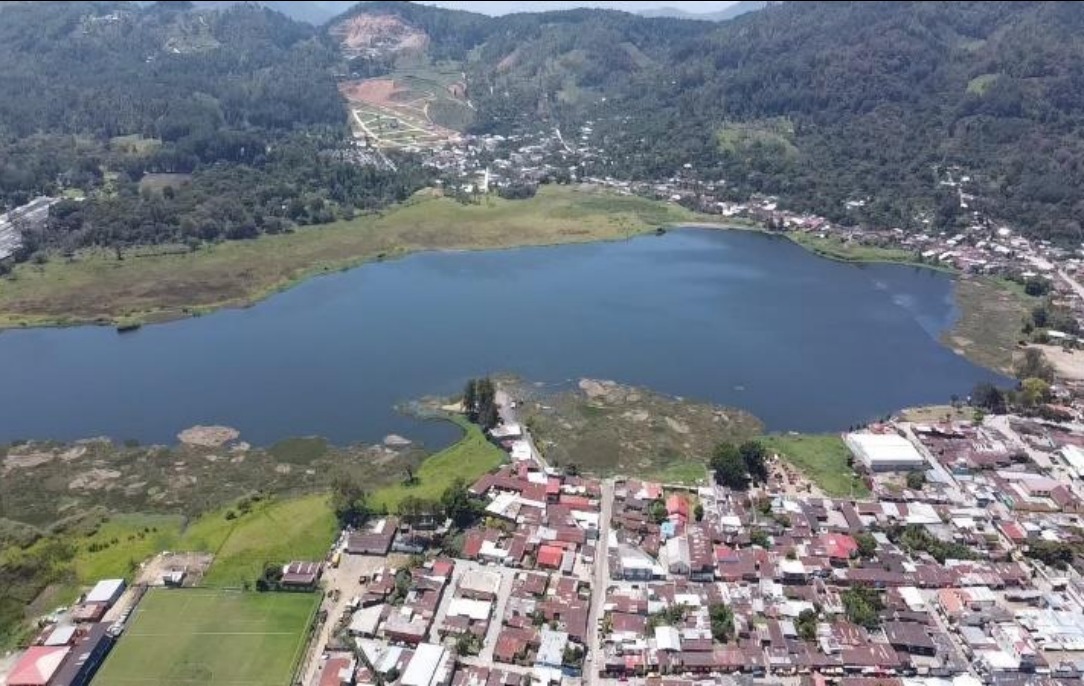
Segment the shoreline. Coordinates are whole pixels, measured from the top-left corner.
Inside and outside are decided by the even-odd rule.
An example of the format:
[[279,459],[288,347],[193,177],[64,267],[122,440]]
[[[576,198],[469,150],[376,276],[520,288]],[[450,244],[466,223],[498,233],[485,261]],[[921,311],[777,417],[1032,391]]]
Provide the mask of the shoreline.
[[[333,244],[336,240],[359,241],[360,245],[347,245],[358,252],[347,256],[313,257],[314,262],[295,270],[287,266],[282,276],[267,284],[245,283],[237,287],[247,293],[192,305],[168,304],[122,314],[0,314],[0,335],[9,330],[87,326],[114,327],[120,335],[150,325],[198,317],[224,310],[248,308],[319,276],[358,268],[367,264],[404,258],[415,254],[552,247],[582,243],[611,242],[649,235],[659,230],[692,229],[746,231],[784,238],[819,258],[850,264],[897,264],[927,269],[953,276],[960,318],[938,338],[941,344],[979,365],[1004,374],[1010,366],[1005,360],[1008,350],[978,351],[958,343],[965,337],[963,321],[983,314],[969,311],[973,298],[964,303],[958,292],[967,275],[945,266],[921,263],[904,251],[871,247],[853,254],[816,245],[816,238],[795,231],[770,231],[747,220],[713,221],[705,215],[669,216],[657,224],[635,211],[646,207],[657,213],[680,214],[686,211],[664,203],[599,191],[566,188],[546,191],[537,203],[521,206],[528,213],[550,196],[587,206],[586,228],[552,230],[543,217],[517,234],[439,236],[428,243],[413,236],[409,226],[396,236],[393,229],[382,230],[378,224],[392,221],[396,215],[432,203],[450,204],[445,199],[413,198],[383,214],[325,226],[302,228],[290,234],[206,246],[196,252],[166,257],[129,257],[127,262],[113,263],[94,256],[73,264],[47,265],[55,274],[30,276],[64,282],[75,270],[90,271],[91,279],[108,279],[113,269],[138,270],[148,263],[186,269],[210,269],[209,277],[229,278],[231,268],[246,267],[251,256],[235,254],[256,252],[257,264],[264,251],[271,260],[276,249],[290,250],[290,242],[319,250],[324,242]],[[495,214],[503,208],[516,212],[524,201],[507,201],[494,209],[489,206],[452,209],[453,212]],[[978,282],[993,297],[1015,296],[1011,290],[989,278]],[[613,211],[588,207],[597,202],[615,203]],[[389,243],[397,238],[406,238],[404,243]],[[632,217],[621,211],[628,204]],[[193,298],[199,300],[198,283]],[[48,304],[49,296],[38,298]]]

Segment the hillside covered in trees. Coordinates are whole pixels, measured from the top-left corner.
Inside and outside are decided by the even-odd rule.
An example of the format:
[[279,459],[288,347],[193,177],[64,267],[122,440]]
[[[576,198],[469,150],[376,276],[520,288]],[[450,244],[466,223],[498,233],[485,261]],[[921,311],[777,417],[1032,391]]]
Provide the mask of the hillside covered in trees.
[[16,206],[37,195],[77,189],[86,199],[57,204],[48,229],[26,233],[23,259],[44,248],[68,251],[90,246],[123,247],[138,244],[244,238],[301,224],[320,223],[405,198],[428,181],[428,174],[406,160],[399,173],[351,163],[345,106],[336,86],[337,48],[323,32],[265,8],[244,3],[217,10],[196,9],[187,1],[140,6],[135,3],[60,2],[7,5],[0,12],[0,143],[0,206]]
[[[722,180],[735,201],[756,193],[775,195],[789,208],[811,210],[837,221],[917,229],[951,227],[973,209],[1060,242],[1080,242],[1084,200],[1084,44],[1076,38],[1084,27],[1084,4],[1048,2],[949,2],[777,3],[720,24],[589,9],[496,17],[400,2],[363,2],[320,28],[295,21],[265,7],[245,3],[209,9],[182,2],[152,4],[96,2],[5,4],[0,32],[0,207],[15,206],[38,194],[81,189],[87,201],[58,205],[49,231],[30,236],[23,258],[38,250],[240,238],[335,219],[402,199],[435,177],[411,155],[397,161],[397,170],[365,166],[366,156],[351,154],[347,115],[336,81],[346,76],[375,77],[396,69],[397,54],[381,54],[379,37],[346,55],[335,28],[359,14],[393,17],[423,34],[424,59],[462,69],[472,113],[471,134],[499,134],[588,126],[599,158],[585,162],[584,174],[646,180],[666,178],[687,168],[702,180]],[[942,182],[967,179],[959,189]]]
[[597,141],[610,153],[606,166],[589,172],[628,178],[659,178],[692,163],[703,178],[726,179],[736,199],[758,192],[778,195],[790,206],[812,210],[836,220],[915,228],[949,224],[961,210],[957,191],[939,182],[969,176],[970,206],[1044,236],[1078,242],[1084,199],[1084,45],[1076,38],[1084,26],[1084,7],[1078,3],[1034,2],[849,2],[777,3],[723,23],[647,18],[612,11],[586,10],[492,17],[401,3],[362,3],[349,13],[393,14],[428,33],[431,58],[464,61],[472,103],[479,109],[472,128],[477,133],[508,133],[548,124],[571,128],[591,121]]

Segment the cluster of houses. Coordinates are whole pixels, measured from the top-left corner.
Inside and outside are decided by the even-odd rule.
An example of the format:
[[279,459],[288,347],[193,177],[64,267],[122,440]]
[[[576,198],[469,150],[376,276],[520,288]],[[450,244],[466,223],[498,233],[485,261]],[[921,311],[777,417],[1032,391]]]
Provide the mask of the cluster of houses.
[[[471,492],[487,504],[483,521],[464,533],[456,558],[438,557],[413,568],[378,572],[358,599],[347,629],[365,658],[325,664],[326,685],[400,683],[411,686],[509,686],[614,679],[658,686],[682,686],[708,682],[721,686],[798,679],[805,685],[888,686],[1069,685],[1084,680],[1084,579],[1069,565],[1035,553],[1041,546],[1081,544],[1084,465],[1084,439],[1062,428],[1028,419],[1003,417],[982,422],[891,423],[844,435],[862,491],[830,498],[815,488],[785,487],[773,480],[746,493],[715,485],[682,487],[623,477],[604,483],[547,468],[534,458],[521,428],[511,425],[494,437],[518,457],[472,484]],[[401,527],[389,517],[349,536],[346,550],[357,554],[386,555]],[[603,508],[604,491],[612,486],[612,505]]]
[[[362,530],[344,532],[339,554],[385,557],[389,562],[366,579],[362,594],[351,600],[344,628],[358,653],[332,653],[320,671],[321,686],[400,684],[404,686],[448,686],[454,683],[518,684],[553,683],[581,673],[589,639],[592,595],[591,580],[600,519],[600,482],[544,469],[526,454],[520,429],[502,427],[498,439],[520,457],[473,483],[469,490],[488,504],[480,524],[460,534],[462,543],[457,558],[439,556],[414,566],[397,566],[389,556],[398,551],[413,553],[433,549],[420,540],[417,523],[408,526],[390,515],[371,522]],[[445,524],[435,523],[431,530],[441,531]]]
[[112,626],[122,624],[127,615],[123,608],[116,606],[127,588],[123,579],[108,579],[100,581],[87,592],[75,606],[54,622],[49,622],[12,667],[5,679],[0,676],[0,682],[10,686],[87,686],[112,648],[115,638]]
[[[601,676],[679,680],[728,673],[767,678],[806,674],[814,684],[830,677],[852,686],[882,686],[893,683],[1077,683],[1084,675],[1084,580],[1069,564],[1058,568],[1032,550],[1043,544],[1081,544],[1084,451],[1079,436],[1021,418],[1003,427],[967,423],[881,426],[845,437],[855,465],[871,492],[869,496],[837,498],[781,493],[771,487],[740,494],[715,485],[686,490],[664,490],[660,484],[634,480],[617,482],[608,553],[612,580],[603,600],[603,650],[596,663]],[[713,640],[713,608],[727,607],[727,641]],[[848,605],[872,592],[878,601],[861,616]],[[921,472],[922,486],[906,476]]]

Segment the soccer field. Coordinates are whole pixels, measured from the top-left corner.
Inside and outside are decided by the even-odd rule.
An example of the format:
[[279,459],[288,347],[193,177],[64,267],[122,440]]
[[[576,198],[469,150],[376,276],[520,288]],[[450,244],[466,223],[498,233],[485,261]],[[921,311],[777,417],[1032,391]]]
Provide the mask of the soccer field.
[[288,686],[309,634],[308,630],[320,597],[316,594],[267,593],[216,591],[201,589],[152,589],[144,597],[133,614],[130,623],[94,681],[92,686],[185,686],[199,684],[214,686]]

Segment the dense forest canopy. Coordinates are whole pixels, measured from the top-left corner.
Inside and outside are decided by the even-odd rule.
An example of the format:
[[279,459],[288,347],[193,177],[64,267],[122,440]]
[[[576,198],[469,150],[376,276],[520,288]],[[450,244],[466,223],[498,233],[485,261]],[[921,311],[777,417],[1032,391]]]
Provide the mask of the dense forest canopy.
[[[969,208],[1059,242],[1081,241],[1084,210],[1084,42],[1084,4],[1050,2],[781,2],[722,23],[640,16],[590,9],[495,17],[401,2],[363,2],[321,28],[247,2],[208,10],[183,1],[145,5],[118,2],[22,3],[4,5],[0,37],[0,203],[10,207],[34,195],[75,187],[90,191],[87,206],[66,215],[65,234],[33,237],[39,246],[61,248],[245,236],[303,223],[318,223],[393,201],[432,179],[415,161],[405,160],[402,174],[360,169],[365,157],[350,157],[346,110],[335,81],[348,72],[377,76],[395,68],[395,55],[346,58],[330,28],[358,14],[393,15],[425,34],[425,59],[462,67],[473,115],[470,133],[508,133],[591,126],[592,146],[603,154],[584,163],[586,174],[656,181],[690,167],[702,180],[725,180],[728,197],[774,194],[789,208],[816,212],[836,221],[918,229],[969,221]],[[135,185],[148,173],[192,174],[190,182],[154,199]],[[212,198],[217,194],[239,199],[223,220]],[[961,206],[960,190],[943,182],[966,177],[967,209]]]
[[403,199],[431,181],[431,173],[407,159],[394,171],[353,163],[344,105],[334,75],[341,56],[324,32],[257,5],[239,4],[216,10],[195,9],[188,2],[156,3],[23,3],[4,8],[0,29],[0,171],[0,202],[16,206],[34,195],[76,188],[87,193],[86,201],[66,200],[54,207],[47,230],[24,231],[23,259],[44,248],[70,251],[89,246],[123,247],[138,244],[244,238],[306,224],[321,223]]

